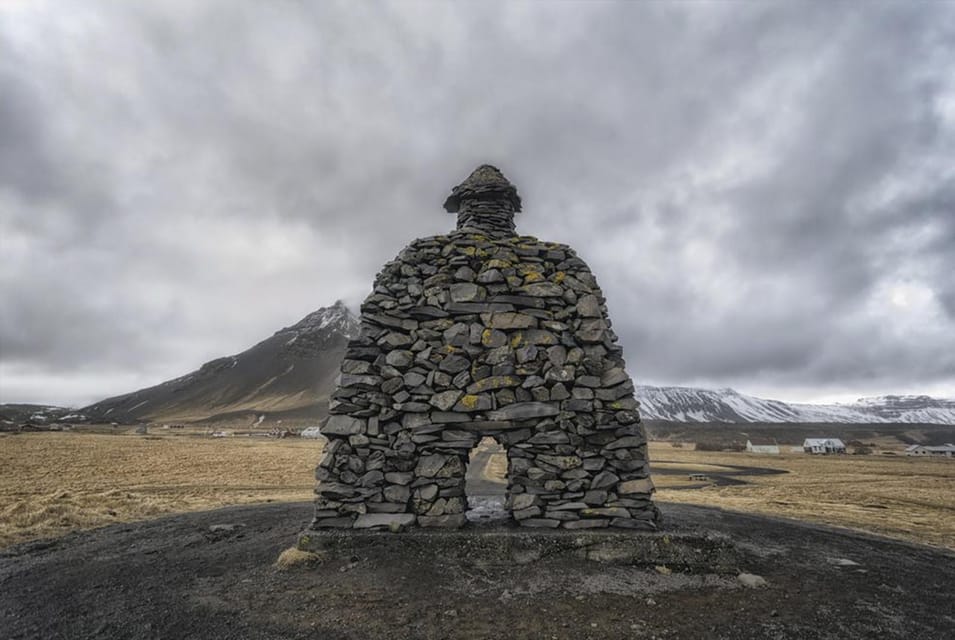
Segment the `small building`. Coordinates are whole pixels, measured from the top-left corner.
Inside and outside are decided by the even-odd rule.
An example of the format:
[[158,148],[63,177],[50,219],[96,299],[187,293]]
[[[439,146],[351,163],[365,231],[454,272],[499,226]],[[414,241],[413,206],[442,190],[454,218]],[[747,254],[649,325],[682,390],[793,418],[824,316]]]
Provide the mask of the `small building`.
[[934,446],[928,445],[912,445],[906,448],[905,455],[911,456],[955,457],[955,444],[949,443],[945,443],[947,444]]
[[773,438],[753,437],[748,439],[746,445],[746,451],[751,453],[772,454],[778,455],[780,451],[777,441]]
[[832,454],[846,454],[846,445],[839,438],[808,438],[804,440],[803,448],[804,452],[812,454],[821,454],[825,455]]

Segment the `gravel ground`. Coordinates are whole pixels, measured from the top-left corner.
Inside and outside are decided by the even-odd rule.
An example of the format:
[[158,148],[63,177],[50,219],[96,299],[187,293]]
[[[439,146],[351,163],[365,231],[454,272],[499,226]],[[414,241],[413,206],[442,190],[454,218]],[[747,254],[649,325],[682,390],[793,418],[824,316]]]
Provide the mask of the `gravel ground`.
[[955,553],[824,527],[684,505],[661,505],[669,526],[677,530],[701,529],[731,537],[742,555],[738,571],[764,578],[765,586],[747,587],[743,581],[760,582],[758,578],[603,564],[570,555],[549,556],[525,565],[452,561],[440,554],[404,553],[370,545],[366,552],[281,571],[272,564],[310,520],[311,504],[294,503],[235,507],[104,528],[0,551],[0,638],[328,638],[638,638],[813,638],[948,639],[955,628]]

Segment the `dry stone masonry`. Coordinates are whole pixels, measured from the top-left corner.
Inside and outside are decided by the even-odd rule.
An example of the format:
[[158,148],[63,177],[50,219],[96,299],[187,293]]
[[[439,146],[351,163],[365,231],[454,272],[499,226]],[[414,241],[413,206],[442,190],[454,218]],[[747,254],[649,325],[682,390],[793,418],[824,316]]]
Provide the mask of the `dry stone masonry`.
[[466,525],[465,473],[470,451],[482,437],[491,436],[503,445],[508,459],[507,505],[516,523],[524,527],[583,529],[609,527],[654,530],[660,517],[652,502],[645,435],[639,419],[638,405],[598,284],[586,264],[567,246],[515,234],[514,216],[522,207],[515,187],[495,168],[484,164],[453,190],[444,207],[457,215],[457,229],[449,234],[415,240],[382,269],[361,309],[361,335],[349,343],[323,433],[329,441],[316,473],[318,498],[312,528],[401,529],[408,526],[457,528]]

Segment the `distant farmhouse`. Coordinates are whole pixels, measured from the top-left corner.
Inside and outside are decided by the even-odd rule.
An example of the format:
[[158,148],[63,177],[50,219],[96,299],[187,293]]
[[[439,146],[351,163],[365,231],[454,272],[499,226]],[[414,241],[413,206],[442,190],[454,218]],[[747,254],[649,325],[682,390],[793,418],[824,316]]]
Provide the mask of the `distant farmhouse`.
[[804,440],[803,449],[805,453],[816,454],[842,454],[846,453],[846,446],[839,438],[808,438]]
[[948,443],[938,446],[917,445],[912,445],[906,448],[905,454],[909,456],[927,456],[950,457],[955,457],[955,444]]
[[747,440],[746,447],[746,452],[766,454],[779,454],[780,450],[778,444],[774,438],[753,437]]
[[308,427],[301,431],[299,435],[303,438],[312,439],[316,439],[322,437],[321,431],[319,426],[311,426],[313,427]]

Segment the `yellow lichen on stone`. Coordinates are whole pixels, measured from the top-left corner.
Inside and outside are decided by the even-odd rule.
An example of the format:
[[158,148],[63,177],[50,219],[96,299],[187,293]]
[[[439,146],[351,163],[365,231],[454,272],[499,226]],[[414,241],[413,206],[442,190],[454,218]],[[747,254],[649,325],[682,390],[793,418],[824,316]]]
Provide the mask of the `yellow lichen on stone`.
[[479,399],[477,395],[468,394],[461,397],[460,401],[461,405],[467,409],[472,410],[476,408],[478,404]]
[[540,272],[532,271],[525,275],[524,280],[524,284],[528,284],[544,280],[543,276]]
[[475,390],[479,392],[518,386],[521,384],[522,380],[514,376],[506,375],[501,376],[493,376],[479,380],[472,385],[468,390]]
[[445,344],[440,350],[448,354],[452,354],[456,352],[457,348],[452,345],[449,344]]
[[519,262],[519,258],[513,251],[506,247],[502,247],[495,252],[495,254],[498,259],[505,260],[509,262],[513,265]]
[[482,333],[481,341],[484,346],[489,347],[492,341],[493,330],[489,328],[485,328]]
[[511,337],[510,345],[514,350],[524,345],[524,338],[522,332],[517,332]]
[[476,252],[476,248],[472,246],[465,246],[458,249],[462,254],[473,257]]
[[501,259],[497,258],[493,258],[486,263],[486,268],[506,269],[511,267],[512,263],[506,260]]
[[554,276],[553,279],[556,284],[561,284],[564,280],[566,277],[566,273],[562,271],[558,271]]

